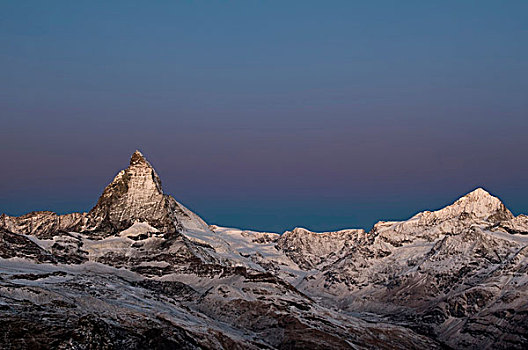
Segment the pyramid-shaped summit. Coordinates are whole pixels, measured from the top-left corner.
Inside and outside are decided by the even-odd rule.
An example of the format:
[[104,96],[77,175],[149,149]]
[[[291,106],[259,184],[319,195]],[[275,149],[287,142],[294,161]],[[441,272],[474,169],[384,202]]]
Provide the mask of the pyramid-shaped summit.
[[136,150],[132,155],[130,161],[130,166],[141,164],[142,164],[148,167],[152,168],[151,164],[147,161],[143,154],[138,150]]
[[163,193],[160,179],[152,166],[139,151],[135,151],[131,157],[129,167],[119,172],[112,182],[106,187],[94,208],[88,214],[91,231],[104,231],[112,233],[126,229],[136,222],[145,222],[163,232],[179,232],[180,226],[174,214],[177,204],[173,198]]
[[463,196],[452,204],[442,209],[435,212],[436,216],[439,218],[447,217],[454,218],[466,217],[494,222],[498,222],[512,219],[514,216],[506,207],[499,198],[492,195],[482,188],[478,188]]

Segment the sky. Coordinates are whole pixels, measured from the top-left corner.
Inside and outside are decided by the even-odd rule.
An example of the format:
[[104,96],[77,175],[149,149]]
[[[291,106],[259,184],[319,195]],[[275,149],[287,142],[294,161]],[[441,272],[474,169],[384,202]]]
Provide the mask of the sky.
[[118,171],[128,165],[130,155],[138,148],[149,159],[162,179],[164,190],[212,224],[279,232],[298,226],[320,231],[356,227],[370,228],[378,220],[403,220],[422,210],[442,208],[478,186],[501,198],[514,214],[528,213],[528,1],[251,1],[48,1],[0,0],[0,211],[16,216],[34,210],[51,210],[60,213],[89,210]]

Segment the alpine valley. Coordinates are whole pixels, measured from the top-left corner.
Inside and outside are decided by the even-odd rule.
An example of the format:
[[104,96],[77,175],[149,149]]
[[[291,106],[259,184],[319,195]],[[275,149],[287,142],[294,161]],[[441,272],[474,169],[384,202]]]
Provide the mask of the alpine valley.
[[153,168],[139,151],[131,156],[130,167],[118,173],[89,212],[58,215],[52,212],[34,212],[18,217],[0,216],[0,348],[7,349],[528,349],[528,215],[514,216],[499,199],[479,188],[441,210],[422,212],[405,221],[397,222],[380,221],[369,231],[354,229],[317,233],[299,227],[281,234],[258,232],[209,225],[162,190],[161,181]]

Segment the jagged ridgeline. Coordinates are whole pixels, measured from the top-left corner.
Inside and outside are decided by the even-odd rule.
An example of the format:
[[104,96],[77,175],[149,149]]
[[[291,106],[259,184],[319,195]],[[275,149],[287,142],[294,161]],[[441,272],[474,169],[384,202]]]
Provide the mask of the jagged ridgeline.
[[163,193],[160,179],[151,165],[138,150],[131,157],[129,167],[118,173],[89,212],[58,215],[52,212],[34,212],[18,217],[0,216],[0,348],[13,349],[101,348],[126,349],[406,349],[464,348],[523,349],[528,348],[528,216],[514,216],[500,200],[482,189],[477,189],[441,210],[422,212],[405,221],[397,222],[380,221],[369,231],[358,229],[316,233],[299,227],[281,234],[249,231],[209,225],[170,196]]

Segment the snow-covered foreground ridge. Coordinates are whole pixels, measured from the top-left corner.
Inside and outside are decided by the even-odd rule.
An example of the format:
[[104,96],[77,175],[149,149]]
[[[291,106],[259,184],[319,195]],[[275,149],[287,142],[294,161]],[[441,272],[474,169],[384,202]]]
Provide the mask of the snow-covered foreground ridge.
[[13,349],[38,348],[199,349],[340,349],[528,348],[528,216],[514,216],[500,200],[482,189],[477,189],[441,210],[422,212],[403,222],[379,222],[368,232],[358,229],[319,233],[297,228],[282,235],[211,226],[163,191],[160,179],[151,165],[138,150],[132,156],[129,167],[118,173],[89,212],[60,215],[50,212],[34,212],[18,217],[0,216],[0,348]]

